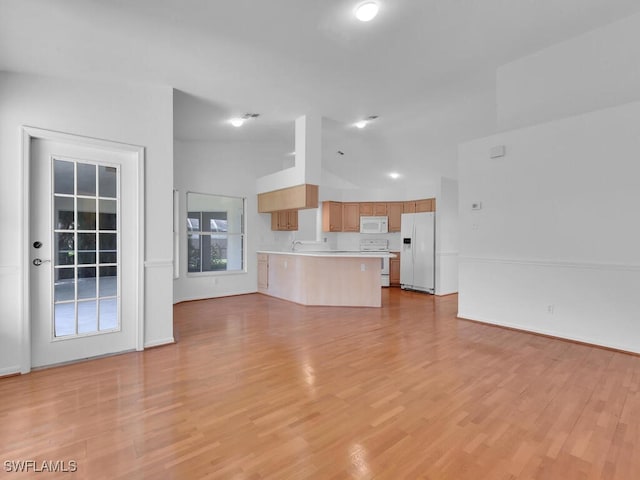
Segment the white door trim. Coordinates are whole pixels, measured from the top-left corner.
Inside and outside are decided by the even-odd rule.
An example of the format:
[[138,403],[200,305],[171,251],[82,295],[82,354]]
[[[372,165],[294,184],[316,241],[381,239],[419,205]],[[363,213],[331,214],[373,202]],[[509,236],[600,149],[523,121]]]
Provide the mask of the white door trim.
[[39,139],[64,142],[104,149],[112,151],[125,152],[134,154],[137,165],[137,176],[138,192],[136,208],[138,229],[135,234],[138,247],[137,252],[138,258],[135,266],[137,281],[137,287],[134,294],[137,314],[136,323],[136,351],[144,350],[144,224],[144,179],[145,151],[144,147],[89,137],[70,134],[28,126],[21,126],[22,144],[22,168],[21,177],[22,185],[21,226],[21,249],[20,254],[22,269],[21,295],[22,299],[21,344],[21,359],[20,372],[24,374],[31,372],[31,334],[30,251],[28,243],[30,238],[30,154],[31,139]]

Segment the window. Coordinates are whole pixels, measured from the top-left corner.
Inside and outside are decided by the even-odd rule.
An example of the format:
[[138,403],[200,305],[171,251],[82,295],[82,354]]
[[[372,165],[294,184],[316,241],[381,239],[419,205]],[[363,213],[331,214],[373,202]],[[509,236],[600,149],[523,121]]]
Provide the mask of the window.
[[54,337],[59,338],[120,331],[119,310],[120,298],[118,273],[119,267],[119,168],[111,166],[54,158],[53,163],[54,188],[52,205],[53,209],[54,281],[53,299],[54,305]]
[[244,231],[245,203],[244,198],[194,193],[188,192],[187,197],[187,264],[189,273],[232,271],[244,271],[244,257],[245,235]]

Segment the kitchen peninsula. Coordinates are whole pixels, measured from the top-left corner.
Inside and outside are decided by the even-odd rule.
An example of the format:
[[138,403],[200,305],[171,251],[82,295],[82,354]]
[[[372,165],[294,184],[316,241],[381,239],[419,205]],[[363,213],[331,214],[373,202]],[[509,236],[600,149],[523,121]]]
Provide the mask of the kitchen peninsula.
[[381,258],[396,256],[387,252],[381,252],[293,251],[258,251],[258,292],[304,305],[381,307]]

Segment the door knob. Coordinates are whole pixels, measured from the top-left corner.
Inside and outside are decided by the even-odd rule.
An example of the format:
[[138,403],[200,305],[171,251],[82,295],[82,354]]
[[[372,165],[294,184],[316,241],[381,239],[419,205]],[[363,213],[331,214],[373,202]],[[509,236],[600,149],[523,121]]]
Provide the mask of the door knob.
[[43,260],[39,258],[35,258],[32,263],[34,264],[32,265],[38,266],[42,265],[44,263],[50,262],[50,260]]

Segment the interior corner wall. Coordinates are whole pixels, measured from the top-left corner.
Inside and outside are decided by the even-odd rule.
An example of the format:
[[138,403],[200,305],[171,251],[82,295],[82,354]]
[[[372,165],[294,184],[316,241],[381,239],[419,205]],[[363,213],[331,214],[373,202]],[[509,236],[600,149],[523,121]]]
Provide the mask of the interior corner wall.
[[[640,223],[637,218],[640,200],[640,103],[636,102],[500,134],[463,144],[459,149],[460,230],[459,317],[467,318],[640,353],[640,248]],[[489,149],[496,145],[506,145],[506,157],[489,159]],[[470,204],[482,202],[482,210],[473,210]]]
[[443,176],[440,180],[439,193],[436,197],[436,243],[435,260],[436,276],[435,295],[446,295],[458,292],[458,181]]
[[[176,140],[174,144],[175,155],[174,170],[174,188],[178,191],[180,212],[178,230],[179,277],[174,280],[173,302],[210,298],[257,292],[257,259],[256,252],[258,248],[268,248],[268,245],[282,242],[291,232],[271,232],[271,214],[258,214],[257,206],[256,179],[277,170],[281,165],[283,156],[287,151],[287,144],[238,142],[232,143]],[[186,219],[187,211],[187,192],[192,192],[241,197],[246,198],[246,272],[230,273],[224,272],[197,274],[188,274],[187,269]]]
[[14,73],[0,72],[0,375],[19,371],[21,359],[21,330],[23,315],[21,289],[23,272],[28,266],[21,263],[22,246],[19,231],[25,218],[20,208],[23,196],[21,146],[21,126],[25,125],[73,134],[144,146],[146,159],[145,198],[146,273],[145,298],[145,345],[157,344],[173,340],[173,326],[171,296],[171,260],[172,254],[171,227],[171,202],[173,147],[172,89],[166,87],[149,87],[54,78]]
[[497,71],[497,118],[499,130],[518,128],[565,117],[640,100],[640,13],[591,31],[500,67]]

